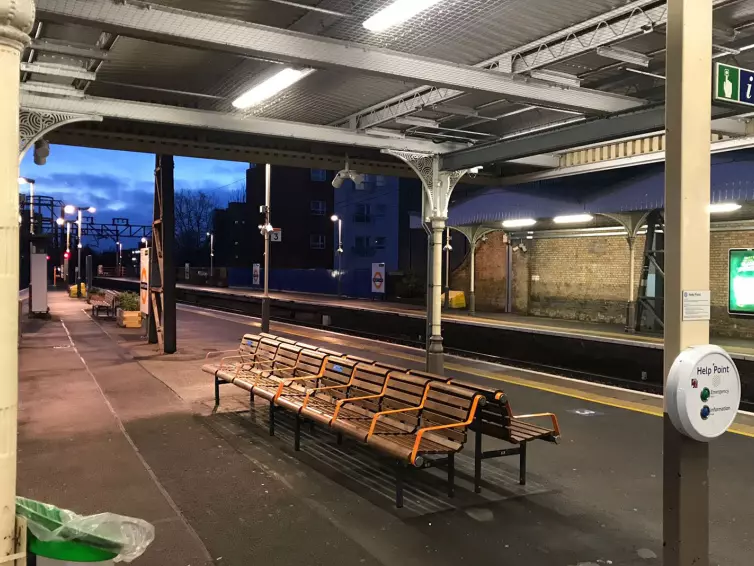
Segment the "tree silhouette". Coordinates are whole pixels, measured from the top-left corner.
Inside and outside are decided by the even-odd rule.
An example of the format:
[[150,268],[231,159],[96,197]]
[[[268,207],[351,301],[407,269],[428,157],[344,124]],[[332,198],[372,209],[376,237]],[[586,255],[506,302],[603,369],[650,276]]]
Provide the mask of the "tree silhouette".
[[202,251],[208,244],[207,232],[212,231],[212,224],[213,212],[218,206],[217,198],[213,195],[202,191],[193,191],[182,189],[175,192],[175,243],[179,262],[195,262],[200,259],[204,259]]

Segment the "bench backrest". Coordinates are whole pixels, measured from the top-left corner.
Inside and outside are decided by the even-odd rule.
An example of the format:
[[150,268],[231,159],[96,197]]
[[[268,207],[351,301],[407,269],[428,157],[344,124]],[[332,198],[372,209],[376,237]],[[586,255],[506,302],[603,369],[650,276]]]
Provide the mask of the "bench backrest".
[[[325,354],[309,349],[302,349],[299,355],[295,370],[293,373],[293,377],[298,377],[315,376],[319,375],[323,368],[326,358]],[[296,347],[300,347],[299,343]]]
[[343,358],[345,357],[343,353],[336,351],[324,348],[316,348],[316,350],[330,356],[338,358]]
[[274,339],[281,343],[293,345],[296,345],[296,341],[291,339],[278,336]]
[[255,354],[262,338],[258,335],[250,334],[246,334],[242,337],[239,349],[239,355],[251,355]]
[[353,360],[337,357],[329,356],[326,361],[322,377],[319,383],[319,387],[341,387],[341,389],[328,390],[327,393],[330,397],[341,399],[346,397],[348,393],[346,386],[350,383],[356,364]]
[[471,427],[485,435],[500,439],[506,440],[510,439],[510,420],[512,416],[510,405],[506,396],[502,390],[459,380],[451,380],[452,385],[480,393],[485,397],[486,403],[478,405],[474,424]]
[[[356,366],[348,392],[348,398],[371,396],[381,394],[385,388],[385,383],[388,377],[389,371],[370,364],[360,363]],[[378,412],[380,409],[380,398],[375,398],[357,402],[360,407],[373,412]],[[353,407],[353,403],[348,406]]]
[[[478,399],[483,396],[472,390],[433,380],[429,384],[421,416],[421,427],[441,426],[469,421],[478,404]],[[466,427],[440,429],[427,434],[434,440],[455,450],[465,443],[467,435]]]
[[374,361],[369,359],[349,354],[345,356],[347,359],[355,361],[357,363],[359,363],[367,365],[374,365],[375,363]]
[[255,353],[257,361],[273,361],[279,348],[282,344],[276,340],[265,337],[260,341]]
[[[427,386],[430,380],[426,378],[413,376],[403,372],[391,372],[381,403],[380,410],[387,411],[404,409],[421,406],[428,391]],[[383,420],[390,421],[393,426],[401,422],[402,427],[412,431],[419,425],[421,418],[421,411],[411,411],[407,412],[395,413],[385,416]]]
[[297,346],[285,343],[281,343],[276,352],[272,366],[274,369],[283,368],[287,368],[296,366],[301,350]]
[[104,294],[105,299],[108,303],[113,304],[119,297],[120,293],[110,290],[106,290]]

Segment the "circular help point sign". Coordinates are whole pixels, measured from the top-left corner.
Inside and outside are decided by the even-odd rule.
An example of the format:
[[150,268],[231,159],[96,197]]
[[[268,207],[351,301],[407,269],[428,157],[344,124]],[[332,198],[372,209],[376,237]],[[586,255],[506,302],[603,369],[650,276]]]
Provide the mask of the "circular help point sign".
[[720,436],[730,427],[734,420],[740,404],[741,388],[739,373],[733,361],[727,352],[718,346],[712,345],[690,347],[677,357],[670,370],[665,390],[666,409],[675,427],[684,434],[696,440],[705,442]]

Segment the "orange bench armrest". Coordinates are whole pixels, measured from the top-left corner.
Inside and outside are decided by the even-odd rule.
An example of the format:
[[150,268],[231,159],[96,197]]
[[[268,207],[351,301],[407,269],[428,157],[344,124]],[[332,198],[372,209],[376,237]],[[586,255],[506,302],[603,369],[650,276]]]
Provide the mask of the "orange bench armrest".
[[417,435],[411,455],[410,462],[412,465],[415,463],[423,435],[427,432],[462,427],[468,427],[473,421],[481,395],[477,395],[473,399],[472,405],[469,411],[469,416],[465,421],[444,425],[439,425],[423,428],[418,431]]
[[399,413],[418,411],[423,409],[423,402],[422,405],[417,407],[412,407],[408,408],[385,411],[380,412],[375,414],[372,421],[367,438],[372,436],[376,427],[378,419],[382,416]]
[[556,436],[560,436],[560,429],[559,425],[558,420],[555,414],[551,413],[536,413],[538,414],[518,415],[513,418],[521,420],[525,419],[538,418],[549,417],[551,420],[553,428],[553,431]]

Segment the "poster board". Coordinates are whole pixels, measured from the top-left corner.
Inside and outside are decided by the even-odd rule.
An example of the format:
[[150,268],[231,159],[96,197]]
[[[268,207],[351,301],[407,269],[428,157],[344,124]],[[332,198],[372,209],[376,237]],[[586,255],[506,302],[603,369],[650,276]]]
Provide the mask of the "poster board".
[[150,248],[143,248],[140,252],[140,312],[148,316],[149,312],[149,284],[150,280],[149,276],[150,270]]
[[754,249],[729,249],[729,270],[728,274],[729,280],[729,291],[728,310],[730,314],[754,316]]

